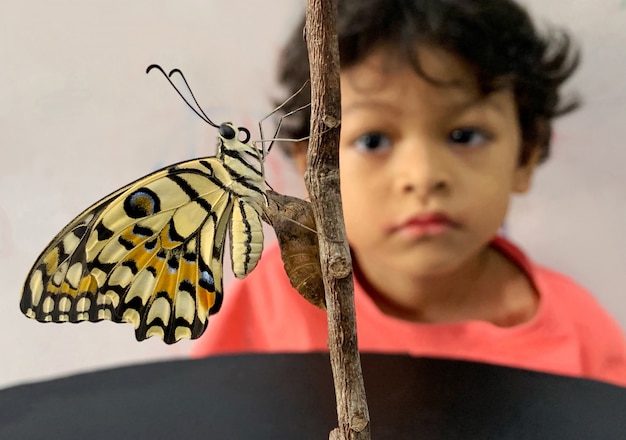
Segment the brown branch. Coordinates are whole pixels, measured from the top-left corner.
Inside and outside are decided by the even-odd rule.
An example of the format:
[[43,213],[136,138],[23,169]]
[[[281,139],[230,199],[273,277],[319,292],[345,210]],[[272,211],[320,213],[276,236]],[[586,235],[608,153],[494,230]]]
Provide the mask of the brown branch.
[[339,61],[336,27],[337,0],[308,0],[305,31],[311,71],[311,135],[308,152],[305,181],[311,201],[317,226],[320,252],[320,259],[326,295],[330,356],[335,386],[338,420],[338,429],[333,430],[329,437],[344,440],[370,440],[369,416],[357,343],[351,259],[344,226],[339,183],[339,132],[340,110]]

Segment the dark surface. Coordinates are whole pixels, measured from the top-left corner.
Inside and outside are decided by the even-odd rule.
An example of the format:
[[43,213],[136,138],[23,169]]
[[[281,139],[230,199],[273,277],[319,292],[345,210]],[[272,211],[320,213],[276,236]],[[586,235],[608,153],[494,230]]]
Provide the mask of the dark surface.
[[[329,431],[336,425],[335,400],[328,354],[291,354],[287,355],[243,355],[158,363],[113,369],[44,382],[19,386],[0,391],[0,440],[63,439],[327,439]],[[362,354],[362,362],[372,426],[372,439],[551,439],[619,439],[626,440],[626,389],[601,383],[469,362],[382,355]]]

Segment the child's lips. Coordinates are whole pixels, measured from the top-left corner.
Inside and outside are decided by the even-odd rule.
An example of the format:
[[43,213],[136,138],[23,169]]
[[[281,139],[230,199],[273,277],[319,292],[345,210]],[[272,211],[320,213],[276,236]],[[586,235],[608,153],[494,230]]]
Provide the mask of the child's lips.
[[445,214],[438,212],[431,213],[421,213],[410,217],[398,223],[390,228],[390,232],[397,233],[410,238],[418,238],[435,237],[444,234],[458,225]]

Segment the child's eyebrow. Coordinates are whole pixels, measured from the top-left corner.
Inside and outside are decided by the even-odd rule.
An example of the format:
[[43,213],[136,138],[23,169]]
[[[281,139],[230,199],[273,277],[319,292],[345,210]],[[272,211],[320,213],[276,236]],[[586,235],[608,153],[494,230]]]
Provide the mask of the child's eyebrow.
[[398,113],[398,109],[394,106],[384,100],[375,100],[369,99],[367,100],[359,101],[351,103],[350,105],[342,109],[342,115],[345,115],[357,110],[365,108],[367,109],[378,108],[383,108],[391,113]]
[[[509,92],[505,90],[498,90],[487,94],[473,94],[470,97],[467,93],[463,93],[464,96],[457,96],[446,101],[445,105],[440,107],[441,111],[446,113],[455,117],[471,112],[478,111],[488,111],[500,115],[505,115],[508,110],[503,104],[501,95]],[[391,114],[399,114],[400,110],[385,99],[370,99],[372,98],[354,102],[342,109],[342,116],[346,116],[353,112],[364,109],[368,110],[377,109],[381,109]]]
[[461,114],[473,111],[478,111],[483,110],[492,111],[500,115],[505,115],[508,110],[503,104],[501,96],[502,93],[508,93],[505,91],[496,91],[483,95],[464,100],[463,102],[455,103],[451,109],[454,113]]

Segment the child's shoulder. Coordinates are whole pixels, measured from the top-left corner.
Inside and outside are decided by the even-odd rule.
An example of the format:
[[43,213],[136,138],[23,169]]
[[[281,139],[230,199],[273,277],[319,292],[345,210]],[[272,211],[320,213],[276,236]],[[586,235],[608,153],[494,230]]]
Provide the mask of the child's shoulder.
[[506,255],[528,275],[539,294],[542,307],[551,309],[551,315],[569,321],[578,327],[586,328],[588,330],[593,329],[610,331],[621,336],[622,332],[620,327],[617,323],[603,307],[594,295],[570,276],[539,264],[531,260],[523,251],[510,241],[501,237],[494,240],[494,245]]
[[555,304],[554,306],[571,315],[572,319],[577,322],[586,323],[594,322],[595,325],[603,327],[609,324],[616,324],[613,319],[600,303],[598,299],[588,290],[568,275],[540,265],[534,264],[533,269],[535,282],[540,293]]
[[589,377],[626,386],[626,338],[623,330],[620,325],[602,306],[594,295],[568,276],[544,267],[536,266],[536,278],[546,302],[545,306],[551,310],[543,314],[552,317],[552,322],[543,323],[563,328],[569,325],[576,338],[578,346],[578,355]]
[[591,292],[567,275],[536,264],[534,269],[537,286],[543,298],[544,316],[551,317],[543,323],[564,328],[570,325],[570,330],[575,336],[578,342],[580,359],[592,371],[610,371],[615,370],[615,381],[620,378],[620,383],[624,383],[626,371],[626,338],[620,324],[603,307],[598,300]]

